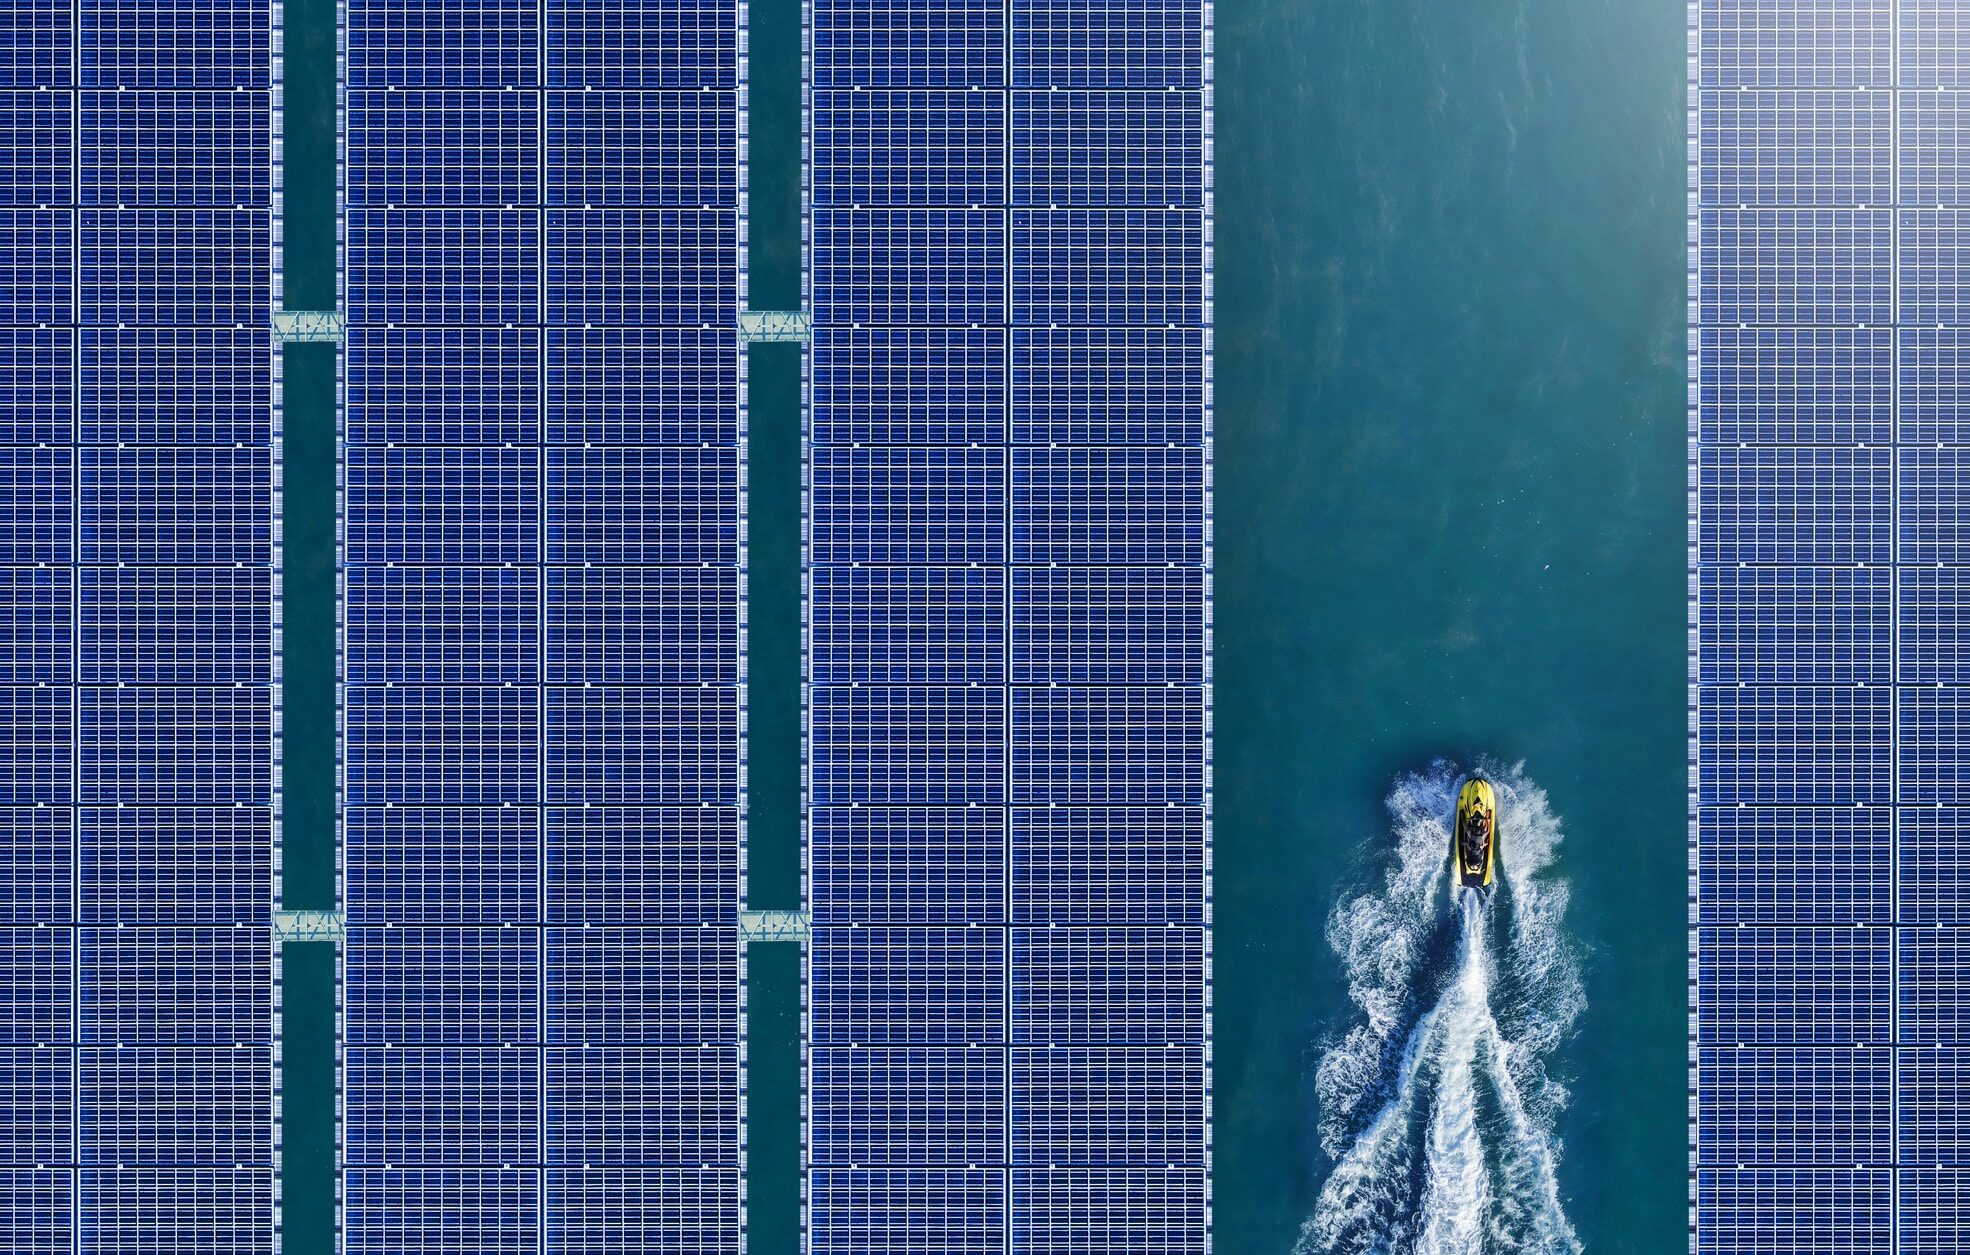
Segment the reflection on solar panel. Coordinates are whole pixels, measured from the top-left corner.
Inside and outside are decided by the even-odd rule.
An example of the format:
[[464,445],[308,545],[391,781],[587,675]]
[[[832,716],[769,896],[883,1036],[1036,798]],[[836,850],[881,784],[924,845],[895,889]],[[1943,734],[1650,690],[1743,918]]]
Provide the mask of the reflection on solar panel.
[[194,6],[35,0],[0,20],[0,111],[7,147],[0,184],[0,492],[0,601],[0,963],[9,985],[0,1056],[8,1109],[0,1116],[0,1248],[10,1252],[272,1252],[276,1242],[274,827],[278,795],[276,373],[267,326],[279,285],[271,267],[273,14],[267,0],[211,0]]
[[1691,404],[1692,1200],[1697,1252],[1927,1252],[1958,1248],[1970,1120],[1959,1048],[1970,1017],[1961,926],[1970,903],[1964,832],[1966,599],[1963,470],[1966,394],[1957,381],[1963,323],[1960,216],[1970,178],[1959,118],[1970,77],[1970,30],[1950,3],[1694,0],[1691,6]]
[[741,1224],[741,945],[743,398],[736,316],[744,294],[738,166],[742,89],[738,0],[651,4],[588,0],[462,5],[431,0],[350,0],[347,6],[344,434],[344,1244],[351,1255],[738,1250]]
[[808,231],[813,332],[808,368],[808,899],[813,918],[808,1009],[807,1226],[813,1252],[1204,1251],[1209,1237],[1210,30],[1204,0],[976,0],[935,4],[819,0],[812,6]]

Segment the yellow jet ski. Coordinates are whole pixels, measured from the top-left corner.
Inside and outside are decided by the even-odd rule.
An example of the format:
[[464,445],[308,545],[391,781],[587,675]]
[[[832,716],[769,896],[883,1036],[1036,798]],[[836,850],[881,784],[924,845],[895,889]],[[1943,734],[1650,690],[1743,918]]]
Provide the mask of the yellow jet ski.
[[1497,807],[1493,784],[1481,777],[1473,777],[1463,784],[1458,797],[1451,852],[1452,865],[1463,887],[1487,889],[1493,884],[1497,842]]

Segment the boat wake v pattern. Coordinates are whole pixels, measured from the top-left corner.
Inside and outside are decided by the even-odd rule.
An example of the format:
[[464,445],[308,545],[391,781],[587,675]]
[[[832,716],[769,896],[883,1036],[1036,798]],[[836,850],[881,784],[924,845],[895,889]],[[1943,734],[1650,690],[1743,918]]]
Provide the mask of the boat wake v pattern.
[[1342,899],[1329,918],[1328,937],[1345,967],[1358,1019],[1321,1057],[1317,1079],[1323,1148],[1335,1163],[1299,1241],[1297,1255],[1492,1255],[1581,1251],[1558,1192],[1556,1119],[1568,1095],[1546,1063],[1585,1004],[1578,963],[1563,928],[1568,887],[1549,872],[1562,833],[1543,792],[1518,769],[1481,773],[1494,792],[1498,884],[1484,891],[1468,887],[1456,868],[1452,829],[1473,775],[1440,760],[1396,781],[1387,801],[1392,823],[1391,859],[1382,891]]

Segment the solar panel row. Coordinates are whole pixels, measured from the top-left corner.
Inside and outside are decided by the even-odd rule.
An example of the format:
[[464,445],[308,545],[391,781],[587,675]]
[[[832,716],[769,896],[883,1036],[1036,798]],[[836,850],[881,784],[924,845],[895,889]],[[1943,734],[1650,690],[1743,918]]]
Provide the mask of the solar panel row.
[[818,0],[810,9],[807,643],[809,972],[806,1153],[808,1238],[814,1251],[1203,1251],[1208,1243],[1209,1090],[1210,32],[1203,2],[988,0],[934,5]]
[[266,0],[214,0],[194,6],[38,0],[0,16],[0,323],[0,603],[0,962],[9,990],[0,1047],[0,1248],[21,1252],[271,1252],[275,1245],[277,966],[270,922],[278,793],[276,367],[267,327],[279,290],[271,254],[274,14]]
[[342,1227],[350,1254],[738,1250],[741,1235],[743,954],[738,937],[743,769],[743,371],[735,325],[745,290],[738,158],[742,132],[741,5],[558,0],[457,5],[428,0],[351,0],[346,9],[343,435],[344,998]]
[[1959,210],[1966,163],[1956,130],[1970,31],[1938,0],[1827,4],[1812,0],[1695,0],[1691,7],[1691,245],[1692,1225],[1697,1252],[1934,1251],[1953,1246],[1970,1118],[1957,1051],[1970,994],[1961,977],[1965,775],[1962,564],[1960,331]]

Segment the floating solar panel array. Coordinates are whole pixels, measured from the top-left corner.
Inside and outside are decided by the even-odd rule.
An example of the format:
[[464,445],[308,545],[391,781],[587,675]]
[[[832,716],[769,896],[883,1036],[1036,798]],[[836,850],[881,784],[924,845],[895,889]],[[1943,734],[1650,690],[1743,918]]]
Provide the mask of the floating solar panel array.
[[735,318],[744,298],[739,0],[623,4],[621,0],[348,0],[346,7],[343,446],[344,886],[343,1239],[348,1254],[738,1251],[742,1136],[740,888],[742,756],[743,387]]
[[207,0],[199,5],[32,0],[0,13],[0,413],[0,600],[0,962],[9,984],[0,1037],[0,1249],[25,1255],[102,1251],[264,1253],[276,1245],[276,955],[271,932],[278,764],[276,369],[267,328],[279,285],[271,266],[274,11],[267,0]]
[[1692,796],[1692,1243],[1697,1252],[1936,1252],[1959,1249],[1970,1200],[1969,982],[1963,976],[1970,916],[1970,708],[1970,609],[1965,478],[1970,342],[1962,216],[1970,207],[1970,30],[1949,0],[1697,0],[1692,6],[1691,400]]
[[812,1252],[1205,1251],[1209,1238],[1210,24],[1205,0],[815,1],[810,10],[807,431],[808,901],[812,914],[806,1079],[807,1229]]

